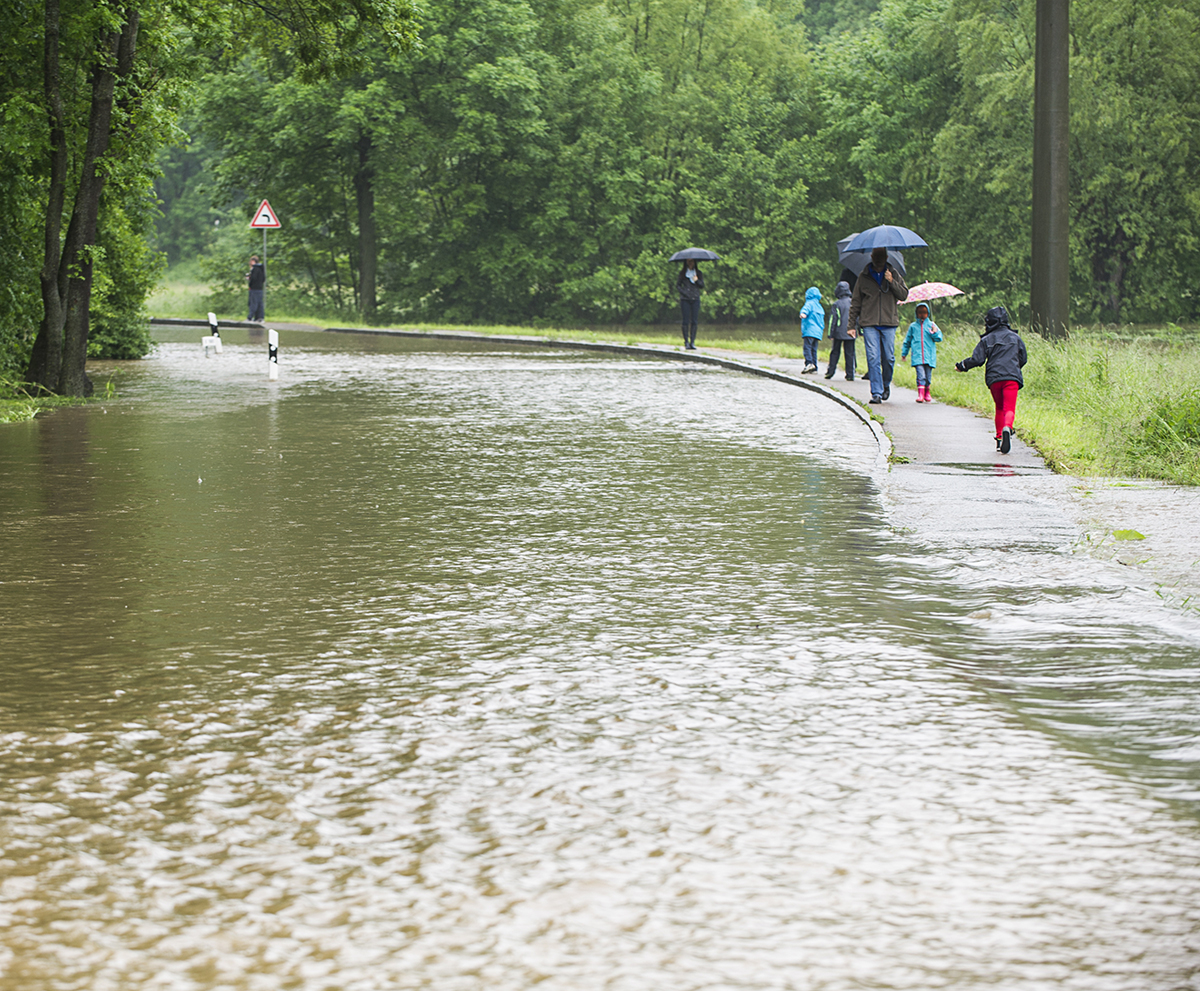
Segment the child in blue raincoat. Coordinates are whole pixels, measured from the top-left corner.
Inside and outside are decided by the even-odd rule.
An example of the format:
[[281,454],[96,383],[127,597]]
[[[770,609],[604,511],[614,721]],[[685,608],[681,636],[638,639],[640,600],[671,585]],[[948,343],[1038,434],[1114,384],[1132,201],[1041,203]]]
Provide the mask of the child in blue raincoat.
[[932,371],[936,364],[936,343],[942,341],[943,337],[939,327],[932,321],[927,304],[923,302],[916,305],[916,319],[910,324],[902,347],[901,358],[911,355],[911,362],[916,374],[918,395],[917,402],[932,402],[931,389]]
[[821,294],[819,288],[813,286],[806,291],[804,304],[800,312],[801,330],[805,364],[802,373],[812,373],[817,371],[817,361],[818,343],[823,337],[825,318],[825,311],[820,302]]

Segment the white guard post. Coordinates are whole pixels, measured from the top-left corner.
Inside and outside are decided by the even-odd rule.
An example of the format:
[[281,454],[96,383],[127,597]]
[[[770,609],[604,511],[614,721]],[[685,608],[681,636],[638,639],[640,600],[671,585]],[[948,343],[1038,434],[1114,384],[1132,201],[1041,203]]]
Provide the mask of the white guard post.
[[203,336],[201,342],[206,359],[210,356],[210,351],[216,350],[217,345],[216,345],[212,336]]
[[216,354],[222,354],[222,343],[217,318],[213,312],[209,312],[207,316],[210,329],[210,333],[213,340]]
[[278,379],[278,335],[276,330],[268,330],[268,374],[269,380],[273,381]]

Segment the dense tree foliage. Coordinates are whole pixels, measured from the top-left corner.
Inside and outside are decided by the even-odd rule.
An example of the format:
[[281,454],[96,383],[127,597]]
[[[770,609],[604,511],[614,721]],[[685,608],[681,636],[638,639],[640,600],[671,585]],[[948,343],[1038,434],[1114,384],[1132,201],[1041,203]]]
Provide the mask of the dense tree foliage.
[[[1034,0],[997,5],[976,0],[825,0],[805,4],[783,0],[445,0],[429,7],[419,52],[399,63],[377,58],[368,72],[334,82],[306,83],[283,62],[250,61],[204,80],[196,127],[216,152],[217,202],[242,202],[243,216],[265,194],[287,218],[271,275],[275,294],[378,316],[487,321],[649,321],[671,310],[670,270],[663,257],[678,246],[701,243],[726,257],[711,273],[706,310],[719,318],[752,319],[790,316],[810,283],[828,286],[837,273],[832,241],[874,223],[897,222],[921,231],[933,247],[910,255],[914,275],[949,280],[1022,311],[1029,292]],[[1196,319],[1200,306],[1185,277],[1200,261],[1200,199],[1186,176],[1199,172],[1200,0],[1073,3],[1072,300],[1076,320]],[[233,237],[211,266],[235,287],[249,240]]]
[[[4,228],[5,267],[22,280],[18,292],[4,301],[0,316],[17,324],[6,328],[5,343],[20,347],[31,337],[29,322],[37,312],[39,323],[25,376],[33,386],[66,395],[86,395],[92,389],[84,368],[89,353],[125,357],[144,352],[148,342],[141,306],[155,279],[156,260],[148,248],[153,164],[205,55],[216,59],[237,40],[288,60],[305,79],[359,67],[368,28],[393,48],[405,42],[412,28],[411,6],[392,0],[272,0],[251,7],[222,0],[21,0],[5,21],[0,58],[0,119],[4,120],[6,176],[1,194],[14,219]],[[32,304],[32,288],[40,288],[40,308]],[[37,278],[32,287],[27,279],[36,266]]]
[[[145,346],[140,306],[159,262],[146,248],[147,190],[156,149],[171,139],[177,144],[160,156],[158,245],[173,262],[201,259],[216,283],[241,300],[246,255],[259,244],[245,222],[260,198],[269,197],[286,225],[271,236],[270,285],[274,304],[356,313],[378,321],[411,318],[496,322],[636,322],[665,318],[672,310],[670,250],[697,243],[725,256],[709,273],[706,313],[742,321],[792,316],[808,284],[829,287],[838,273],[832,242],[876,222],[898,222],[921,231],[932,247],[909,254],[910,276],[944,279],[1022,312],[1029,291],[1034,0],[434,0],[423,7],[420,46],[400,55],[413,8],[400,0],[279,0],[252,6],[219,0],[18,0],[0,52],[0,207],[0,367],[18,368],[48,310],[38,295],[39,271],[66,314],[64,283],[92,268],[89,351],[128,355]],[[1072,4],[1071,293],[1075,320],[1196,320],[1200,306],[1189,277],[1200,264],[1200,45],[1200,0],[1077,0]],[[79,242],[73,262],[53,250],[55,224],[68,245],[74,198],[86,176],[96,80],[114,72],[112,124],[93,181],[94,237]],[[61,137],[45,75],[47,10],[60,11]],[[115,41],[136,13],[139,26],[135,56],[123,76]],[[55,207],[55,154],[67,193]]]

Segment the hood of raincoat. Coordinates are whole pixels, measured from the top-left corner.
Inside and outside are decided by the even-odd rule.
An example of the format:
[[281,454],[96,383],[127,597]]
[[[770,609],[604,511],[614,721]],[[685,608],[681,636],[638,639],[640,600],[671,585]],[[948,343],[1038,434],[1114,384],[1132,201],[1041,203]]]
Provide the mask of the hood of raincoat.
[[835,288],[835,297],[839,299],[844,298],[849,298],[851,294],[850,284],[846,281],[839,281]]
[[821,298],[821,292],[818,287],[812,286],[807,289],[805,296],[806,302],[819,302]]
[[1006,310],[1003,306],[996,306],[986,312],[984,320],[984,335],[1000,329],[1010,329],[1009,316]]

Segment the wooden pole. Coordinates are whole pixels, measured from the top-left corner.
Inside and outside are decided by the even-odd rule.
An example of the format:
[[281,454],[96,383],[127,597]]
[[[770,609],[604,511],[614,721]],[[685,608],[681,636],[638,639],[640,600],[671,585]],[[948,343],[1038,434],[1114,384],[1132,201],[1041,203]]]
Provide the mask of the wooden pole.
[[1069,0],[1037,0],[1036,19],[1032,225],[1031,320],[1033,328],[1047,337],[1067,338],[1069,322],[1069,172],[1068,163],[1070,111],[1069,104]]

